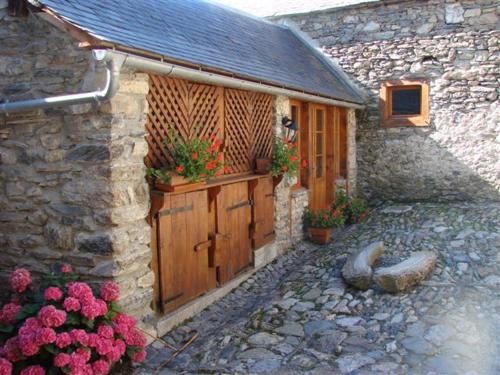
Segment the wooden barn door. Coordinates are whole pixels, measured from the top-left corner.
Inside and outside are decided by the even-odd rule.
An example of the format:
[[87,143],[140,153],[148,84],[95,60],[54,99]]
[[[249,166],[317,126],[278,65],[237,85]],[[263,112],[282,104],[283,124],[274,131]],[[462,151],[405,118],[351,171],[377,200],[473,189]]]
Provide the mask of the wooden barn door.
[[311,148],[310,155],[310,184],[311,196],[310,207],[314,209],[326,208],[328,204],[326,197],[326,168],[327,164],[326,153],[327,126],[326,117],[326,107],[324,106],[314,104],[310,106],[311,110],[310,117],[310,144]]
[[208,206],[207,191],[203,190],[181,194],[161,194],[162,203],[156,214],[158,237],[158,257],[157,261],[160,278],[159,288],[160,306],[163,312],[168,312],[174,310],[178,307],[204,293],[209,289],[210,280],[209,276],[208,249],[211,243],[208,237]]
[[222,239],[220,249],[220,260],[218,268],[218,276],[219,282],[223,284],[248,267],[252,264],[252,257],[249,231],[251,222],[251,202],[249,198],[248,183],[245,181],[226,185],[222,185],[220,193],[217,196],[217,228],[218,236]]
[[253,225],[251,233],[252,233],[252,244],[254,249],[257,249],[274,240],[274,191],[273,178],[270,176],[266,176],[253,181],[251,185],[253,189],[252,194],[253,207],[252,208],[252,221]]

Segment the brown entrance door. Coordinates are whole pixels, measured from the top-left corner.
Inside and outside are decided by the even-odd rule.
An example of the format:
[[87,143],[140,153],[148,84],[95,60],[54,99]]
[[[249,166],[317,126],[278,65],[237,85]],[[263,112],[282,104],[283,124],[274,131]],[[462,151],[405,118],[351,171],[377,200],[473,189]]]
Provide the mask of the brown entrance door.
[[310,159],[310,189],[311,193],[310,206],[313,209],[327,208],[328,204],[326,197],[326,168],[327,164],[326,151],[327,127],[326,118],[326,106],[311,104],[310,107],[310,138],[311,142]]

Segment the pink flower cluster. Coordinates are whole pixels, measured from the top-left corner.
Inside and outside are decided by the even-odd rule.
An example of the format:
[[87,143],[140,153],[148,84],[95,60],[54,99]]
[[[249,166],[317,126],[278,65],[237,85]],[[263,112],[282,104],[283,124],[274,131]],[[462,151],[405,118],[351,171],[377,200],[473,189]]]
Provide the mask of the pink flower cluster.
[[7,360],[3,358],[0,358],[0,375],[11,375],[13,366],[12,363]]
[[95,298],[91,289],[86,283],[80,282],[72,282],[67,285],[68,291],[68,297],[63,301],[63,306],[68,312],[73,311],[80,311],[84,317],[90,320],[106,315],[108,311],[108,306],[104,300]]
[[12,302],[3,306],[3,307],[0,311],[0,323],[3,324],[9,324],[13,323],[17,314],[21,311],[22,307],[18,303]]
[[115,283],[108,281],[103,283],[100,289],[100,295],[102,299],[108,302],[117,301],[119,297],[119,287]]
[[44,297],[46,301],[58,301],[62,299],[63,295],[63,291],[57,287],[49,287],[45,290],[44,295]]
[[18,268],[20,269],[17,269],[11,274],[10,281],[12,289],[18,293],[23,293],[32,282],[31,276],[28,270],[27,270],[23,268]]
[[[115,283],[105,282],[100,289],[100,298],[96,298],[89,285],[82,282],[68,282],[64,288],[49,285],[43,292],[44,302],[35,315],[16,321],[16,317],[22,310],[22,303],[31,303],[29,293],[21,295],[0,309],[0,325],[16,324],[17,330],[0,348],[0,375],[11,375],[15,372],[21,375],[46,375],[46,356],[52,355],[52,366],[61,369],[62,373],[73,375],[105,375],[109,373],[113,364],[126,356],[137,362],[144,361],[146,354],[145,350],[146,339],[136,327],[135,319],[119,312],[113,302],[119,300],[119,288]],[[11,285],[15,292],[23,293],[32,282],[30,273],[23,268],[12,272]],[[60,272],[64,275],[71,272],[71,268],[65,264]],[[112,322],[109,326],[109,317],[103,318],[111,310]],[[22,368],[23,361],[29,361],[30,366]],[[66,281],[72,276],[63,276]],[[22,371],[16,367],[21,364]]]
[[[36,315],[20,320],[17,332],[0,347],[0,375],[11,375],[18,363],[29,360],[31,365],[18,372],[22,375],[45,375],[45,368],[37,363],[38,358],[42,360],[49,354],[53,356],[52,365],[60,369],[65,373],[73,375],[103,375],[108,374],[113,364],[127,355],[135,362],[145,360],[145,337],[137,330],[135,320],[131,317],[116,311],[116,306],[110,303],[119,300],[119,287],[111,282],[105,282],[100,289],[100,298],[96,298],[89,285],[82,282],[68,282],[64,288],[49,286],[43,292],[45,305],[40,307]],[[20,301],[29,302],[30,294],[19,296],[17,301],[6,304],[0,311],[0,325],[8,325],[16,322],[16,317],[22,309]],[[11,279],[11,287],[18,293],[23,293],[32,282],[30,273],[23,268],[13,272]],[[114,317],[110,326],[108,320],[103,319],[110,309]],[[63,275],[71,272],[70,266],[63,266],[60,271]],[[73,321],[67,324],[69,315]],[[127,354],[127,347],[132,350]],[[49,344],[51,349],[47,349]]]

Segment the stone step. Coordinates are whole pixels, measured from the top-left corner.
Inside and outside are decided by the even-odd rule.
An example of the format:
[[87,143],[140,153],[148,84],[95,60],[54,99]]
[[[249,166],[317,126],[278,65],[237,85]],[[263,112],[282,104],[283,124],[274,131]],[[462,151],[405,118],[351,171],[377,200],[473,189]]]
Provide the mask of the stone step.
[[356,288],[365,290],[369,287],[373,271],[371,267],[377,258],[380,256],[384,249],[384,244],[380,240],[367,246],[358,252],[351,255],[348,259],[342,270],[342,275],[346,282],[351,285],[356,287]]
[[428,251],[420,251],[412,254],[411,257],[395,265],[377,269],[374,274],[374,280],[381,288],[389,292],[394,293],[406,290],[417,284],[426,278],[429,273],[434,269],[437,260],[437,256],[434,252]]

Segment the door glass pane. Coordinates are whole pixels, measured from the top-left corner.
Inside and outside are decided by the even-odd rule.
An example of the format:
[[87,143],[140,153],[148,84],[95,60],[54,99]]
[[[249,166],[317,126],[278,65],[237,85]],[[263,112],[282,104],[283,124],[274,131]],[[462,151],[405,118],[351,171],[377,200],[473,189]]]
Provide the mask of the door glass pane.
[[421,87],[416,88],[415,87],[407,89],[398,89],[392,91],[392,115],[419,115],[421,110]]
[[316,157],[316,177],[318,178],[323,177],[323,157],[324,156],[320,155]]
[[316,133],[316,155],[321,155],[323,152],[323,133]]
[[323,110],[316,110],[316,130],[319,131],[323,131]]

